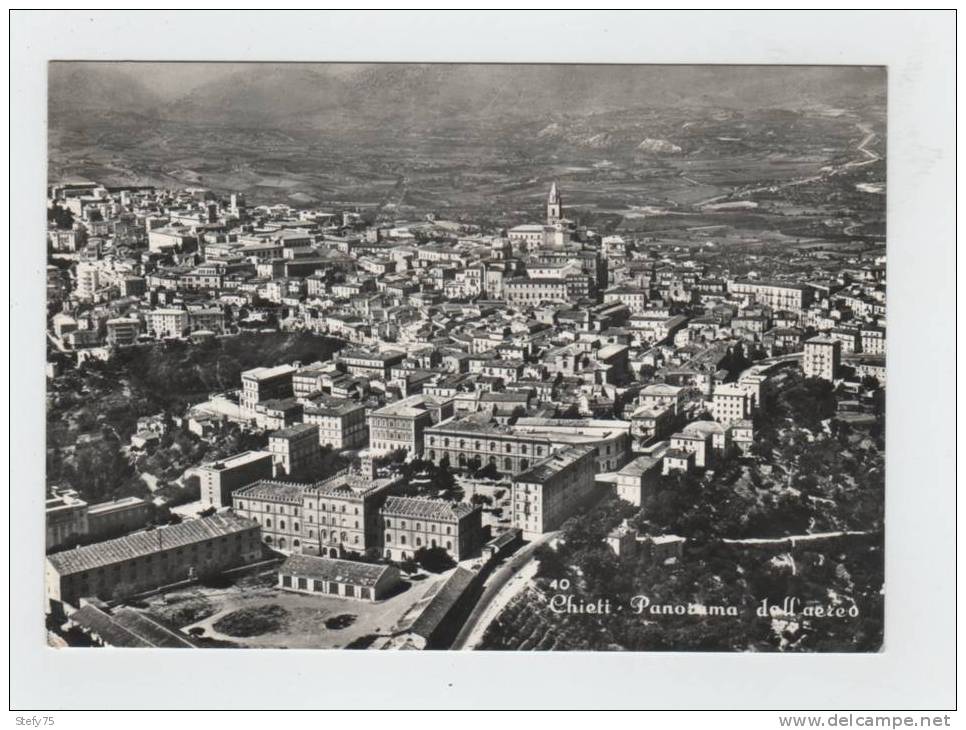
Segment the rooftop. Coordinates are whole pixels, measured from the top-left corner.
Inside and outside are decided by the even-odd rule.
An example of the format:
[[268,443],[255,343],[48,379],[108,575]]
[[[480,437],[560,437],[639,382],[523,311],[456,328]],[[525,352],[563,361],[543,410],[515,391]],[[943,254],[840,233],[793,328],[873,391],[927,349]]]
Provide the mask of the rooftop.
[[279,568],[279,573],[296,577],[338,582],[367,587],[374,587],[383,576],[395,569],[388,565],[374,564],[300,554],[293,554]]
[[203,469],[219,471],[232,468],[238,467],[264,459],[272,457],[271,453],[264,451],[246,451],[200,467]]
[[381,510],[382,515],[417,518],[445,521],[459,521],[481,508],[465,503],[439,500],[399,497],[389,496]]
[[240,498],[262,500],[270,500],[274,502],[300,503],[304,492],[308,485],[291,482],[286,482],[266,479],[257,481],[250,485],[234,491],[233,496],[235,500]]
[[168,550],[238,533],[257,527],[256,523],[231,513],[219,513],[206,518],[189,520],[176,525],[171,525],[110,540],[51,554],[47,558],[48,563],[61,576],[82,572],[154,554],[162,550]]
[[596,451],[595,447],[578,445],[564,448],[534,464],[530,469],[514,476],[513,482],[541,483],[546,482],[561,471],[567,468],[585,456]]
[[266,380],[291,374],[295,372],[295,368],[286,364],[273,367],[260,367],[244,371],[241,375],[242,379]]
[[270,434],[268,438],[281,439],[294,439],[305,436],[310,433],[318,434],[318,427],[316,424],[304,423],[298,423],[275,431]]

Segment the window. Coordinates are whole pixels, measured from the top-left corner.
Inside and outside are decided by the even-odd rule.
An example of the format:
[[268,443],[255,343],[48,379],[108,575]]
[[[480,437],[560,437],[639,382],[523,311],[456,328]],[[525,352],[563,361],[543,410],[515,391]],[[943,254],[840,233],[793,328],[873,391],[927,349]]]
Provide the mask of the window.
[[452,548],[452,542],[447,540],[446,547],[447,550],[451,550]]
[[285,529],[285,521],[283,520],[282,519],[279,523],[279,529]]
[[417,547],[422,545],[422,543],[421,538],[417,536],[415,539],[415,543]]
[[272,523],[270,518],[266,518],[265,523],[266,527],[271,527]]
[[386,519],[385,521],[386,527],[390,527],[391,525],[391,523],[389,519]]
[[406,544],[406,537],[405,535],[401,535],[400,538],[400,543],[404,545]]
[[239,502],[238,505],[239,509],[245,509],[244,504],[243,502]]
[[308,586],[307,585],[307,579],[303,578],[298,578],[297,581],[297,586],[299,589],[306,590]]
[[293,542],[293,547],[298,547],[300,546],[300,542],[298,539],[294,539]]
[[282,578],[282,585],[285,587],[291,587],[292,583],[291,577],[287,575],[283,575]]

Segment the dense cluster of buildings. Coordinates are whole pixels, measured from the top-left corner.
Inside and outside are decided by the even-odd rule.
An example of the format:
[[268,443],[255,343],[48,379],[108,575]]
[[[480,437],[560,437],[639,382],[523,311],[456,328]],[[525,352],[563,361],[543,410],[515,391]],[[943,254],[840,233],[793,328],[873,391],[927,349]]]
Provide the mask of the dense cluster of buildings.
[[[344,341],[336,355],[319,362],[264,363],[242,373],[236,390],[214,394],[191,409],[184,422],[203,437],[211,420],[267,433],[267,446],[194,467],[204,505],[216,515],[49,555],[48,598],[65,602],[170,583],[257,560],[263,545],[288,557],[278,579],[282,589],[375,600],[391,592],[399,577],[385,562],[410,560],[422,549],[439,549],[458,562],[479,554],[495,530],[517,529],[527,540],[555,531],[606,487],[639,507],[666,474],[711,469],[728,454],[749,452],[772,370],[797,364],[806,376],[856,388],[885,384],[885,255],[881,246],[799,253],[810,274],[789,274],[761,259],[765,272],[731,271],[729,258],[707,248],[597,234],[568,220],[556,183],[547,197],[545,221],[494,231],[442,220],[367,222],[359,214],[249,205],[237,194],[224,199],[205,190],[111,189],[83,181],[50,187],[48,295],[53,306],[48,335],[55,348],[49,372],[145,342],[167,339],[194,340],[262,330],[315,333]],[[420,460],[462,475],[506,478],[510,484],[503,525],[484,518],[484,507],[446,497],[402,497],[399,472],[378,472],[372,459]],[[138,529],[146,523],[133,501],[88,506],[75,495],[60,492],[48,502],[48,547],[60,546],[75,536]],[[363,456],[363,465],[333,475],[320,473],[325,449]],[[147,425],[132,444],[149,449],[153,438]]]

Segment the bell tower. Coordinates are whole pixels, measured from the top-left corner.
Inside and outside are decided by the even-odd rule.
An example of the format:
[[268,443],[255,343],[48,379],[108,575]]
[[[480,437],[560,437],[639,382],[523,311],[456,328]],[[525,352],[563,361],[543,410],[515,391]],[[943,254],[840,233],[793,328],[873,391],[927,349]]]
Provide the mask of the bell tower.
[[546,207],[548,225],[555,225],[559,223],[562,218],[562,200],[557,188],[556,182],[553,182],[549,192]]

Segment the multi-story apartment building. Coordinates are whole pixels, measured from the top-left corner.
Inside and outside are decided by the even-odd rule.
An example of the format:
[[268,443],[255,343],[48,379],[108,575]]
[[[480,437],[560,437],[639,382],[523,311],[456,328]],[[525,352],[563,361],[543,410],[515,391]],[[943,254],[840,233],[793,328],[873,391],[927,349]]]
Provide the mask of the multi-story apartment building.
[[670,406],[674,415],[678,415],[683,407],[686,391],[685,387],[662,383],[654,383],[641,389],[638,396],[638,401],[642,407],[648,407],[652,408]]
[[314,405],[306,405],[303,414],[303,422],[318,426],[319,443],[323,446],[330,446],[337,450],[353,449],[365,446],[368,441],[368,429],[366,419],[366,410],[364,406],[351,400],[336,398],[327,398]]
[[201,503],[207,507],[223,508],[232,506],[232,494],[239,489],[261,479],[271,479],[274,473],[274,458],[271,452],[264,451],[246,451],[225,459],[195,468],[194,473],[200,480]]
[[802,366],[805,376],[824,379],[830,382],[834,382],[840,363],[842,346],[840,341],[822,337],[815,337],[805,341],[802,362]]
[[152,506],[150,502],[133,496],[90,505],[88,509],[88,536],[95,537],[117,535],[143,527],[150,521],[152,513]]
[[726,424],[747,419],[751,414],[751,396],[748,390],[738,385],[730,384],[716,384],[714,388],[712,399],[712,412],[716,421]]
[[218,308],[201,308],[188,310],[188,325],[191,330],[204,330],[216,333],[223,333],[225,329],[225,316],[224,311]]
[[814,290],[807,286],[783,282],[756,280],[735,280],[728,283],[728,289],[731,294],[741,296],[751,296],[758,303],[767,305],[776,309],[787,309],[799,311],[804,309],[812,302]]
[[884,355],[886,352],[886,330],[882,327],[863,327],[861,330],[861,349],[863,354],[878,355]]
[[389,496],[380,510],[383,532],[383,549],[385,557],[395,560],[404,560],[413,556],[421,548],[442,548],[456,561],[464,560],[478,550],[482,542],[482,509],[474,505],[437,500]]
[[85,262],[79,262],[76,268],[76,287],[75,292],[77,296],[83,299],[93,299],[100,287],[100,271],[98,267],[95,263]]
[[372,412],[368,417],[371,449],[375,454],[382,454],[402,449],[412,456],[419,456],[424,450],[424,431],[433,424],[452,416],[454,404],[449,399],[419,394],[397,401]]
[[635,437],[644,441],[662,437],[669,432],[675,419],[672,405],[657,405],[655,406],[640,406],[630,415],[631,427],[631,434]]
[[514,476],[511,489],[511,514],[513,526],[522,530],[525,538],[531,539],[556,529],[586,501],[594,490],[594,476],[597,470],[595,448],[591,446],[572,446],[560,450],[548,457],[537,462],[530,468]]
[[628,307],[629,311],[633,314],[643,314],[646,310],[648,299],[648,295],[645,289],[637,287],[618,287],[604,292],[604,303],[621,303]]
[[324,382],[327,376],[331,376],[331,370],[319,362],[310,365],[301,367],[293,374],[292,384],[294,397],[299,398],[305,398],[322,392]]
[[112,345],[129,345],[135,343],[140,332],[141,323],[139,319],[132,317],[128,318],[115,318],[107,320],[105,324],[106,328],[107,342]]
[[46,531],[46,550],[51,550],[62,545],[72,538],[85,536],[88,532],[87,514],[88,510],[88,503],[81,499],[75,490],[55,490],[46,501],[45,509]]
[[259,526],[251,521],[230,513],[223,513],[200,519],[196,519],[48,555],[45,570],[46,598],[51,607],[61,604],[76,607],[81,597],[94,596],[106,599],[128,596],[198,576],[212,574],[260,560],[262,552]]
[[837,340],[842,343],[842,354],[860,352],[861,345],[860,330],[854,327],[833,327],[828,334],[828,338]]
[[145,315],[148,333],[157,338],[172,337],[181,337],[189,327],[189,316],[186,310],[170,308],[151,310]]
[[270,433],[268,449],[275,461],[276,476],[298,479],[311,478],[321,463],[321,450],[317,425],[310,423],[298,423]]
[[369,352],[362,350],[342,351],[336,355],[337,362],[341,363],[350,374],[364,376],[372,378],[388,378],[392,367],[402,362],[406,356],[404,352],[392,350],[381,352]]
[[560,302],[564,303],[570,301],[570,296],[567,281],[555,278],[514,278],[505,282],[503,288],[504,296],[509,304],[537,305],[543,302]]
[[184,249],[195,245],[197,239],[185,229],[175,228],[157,228],[148,231],[148,243],[149,251],[154,252],[169,252],[178,249]]
[[254,412],[258,403],[267,400],[288,398],[293,396],[292,384],[295,368],[289,365],[281,365],[272,368],[260,367],[245,371],[241,374],[242,388],[240,399],[240,404],[243,410],[250,413]]

